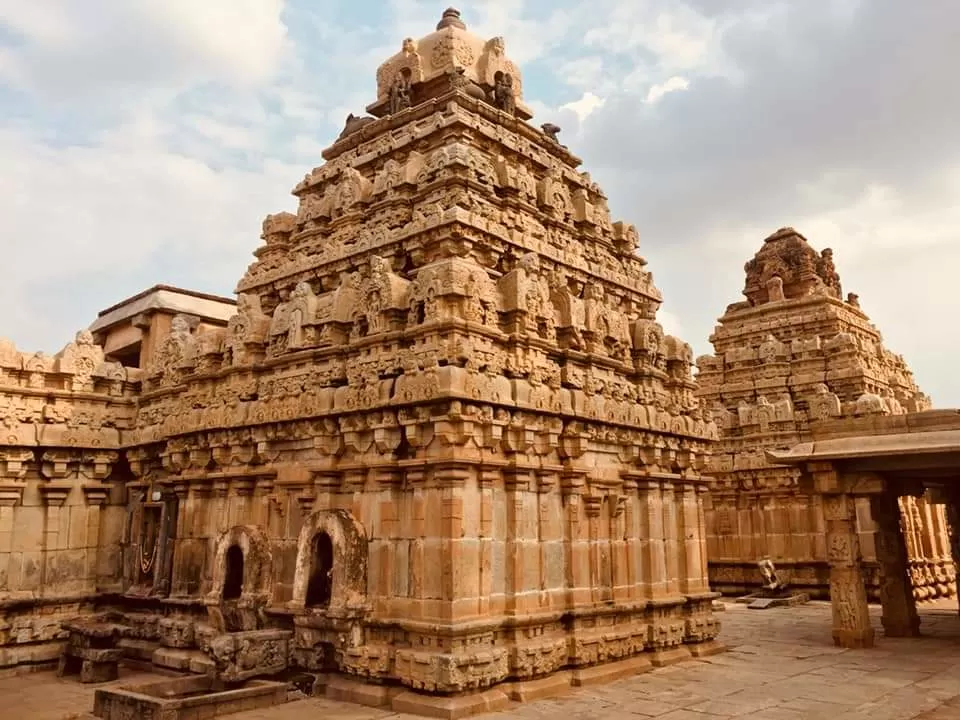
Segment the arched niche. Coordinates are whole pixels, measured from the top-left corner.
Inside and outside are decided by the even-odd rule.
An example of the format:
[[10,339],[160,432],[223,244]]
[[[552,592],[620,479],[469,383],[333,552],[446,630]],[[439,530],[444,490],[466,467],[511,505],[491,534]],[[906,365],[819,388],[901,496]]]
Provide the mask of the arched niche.
[[224,581],[222,595],[222,600],[239,600],[242,594],[244,583],[244,553],[238,544],[228,546],[225,557]]
[[[362,526],[347,510],[317,510],[308,517],[299,535],[295,574],[291,606],[297,609],[316,610],[332,610],[361,607],[365,602],[367,578],[367,538]],[[329,571],[329,584],[325,589],[323,579],[318,579],[316,570],[327,571],[322,567],[318,568],[316,564],[331,561]]]
[[257,629],[259,611],[270,602],[272,595],[272,554],[268,537],[257,526],[234,526],[225,532],[217,539],[213,567],[212,587],[205,601],[214,626],[223,631]]

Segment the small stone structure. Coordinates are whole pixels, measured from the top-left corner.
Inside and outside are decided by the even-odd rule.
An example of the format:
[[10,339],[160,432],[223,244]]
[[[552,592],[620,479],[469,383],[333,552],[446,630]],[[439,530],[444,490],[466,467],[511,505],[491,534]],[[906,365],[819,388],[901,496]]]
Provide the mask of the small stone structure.
[[[370,117],[349,117],[339,138],[294,189],[299,208],[266,217],[255,260],[239,283],[235,313],[224,322],[184,312],[169,319],[162,334],[138,316],[102,320],[102,333],[151,327],[134,368],[111,364],[85,334],[56,361],[0,349],[0,406],[12,440],[2,451],[0,530],[26,525],[47,529],[41,551],[16,545],[23,576],[5,584],[29,599],[16,622],[52,597],[66,605],[72,588],[89,610],[109,606],[124,616],[124,650],[171,669],[208,672],[236,681],[294,666],[329,678],[328,694],[451,717],[720,650],[706,570],[703,469],[718,431],[695,394],[691,348],[656,323],[661,296],[638,249],[637,229],[610,216],[606,198],[549,125],[532,127],[518,67],[506,57],[503,39],[476,37],[452,8],[424,38],[408,40],[378,68]],[[11,664],[49,657],[23,652]],[[63,644],[57,623],[50,651]],[[12,644],[0,636],[0,659]],[[26,568],[47,567],[44,578]]]
[[78,674],[82,683],[98,683],[117,679],[119,663],[122,658],[122,650],[117,647],[121,628],[108,619],[99,619],[94,617],[75,620],[63,623],[62,629],[69,634],[67,642],[60,659],[58,670],[58,676]]
[[[699,395],[722,421],[722,442],[711,460],[710,472],[716,479],[706,512],[711,587],[727,594],[750,593],[763,582],[756,562],[769,554],[793,589],[824,598],[829,592],[829,567],[821,500],[798,492],[799,470],[770,463],[763,451],[783,449],[809,439],[813,426],[835,418],[901,414],[926,409],[930,400],[919,391],[904,360],[884,347],[880,333],[869,321],[852,292],[845,301],[830,249],[817,253],[800,233],[785,227],[767,238],[754,258],[746,264],[745,300],[729,306],[711,338],[716,354],[698,358]],[[902,497],[901,515],[908,539],[913,587],[918,599],[947,596],[955,593],[955,572],[948,548],[946,509],[924,498]],[[874,540],[875,526],[867,499],[861,498],[857,505],[857,524],[871,596],[879,597],[879,569]]]
[[93,714],[103,720],[125,720],[154,718],[158,720],[194,720],[217,717],[245,711],[268,707],[286,702],[288,695],[287,683],[256,680],[246,683],[241,687],[224,688],[219,686],[210,676],[194,676],[138,685],[96,690]]
[[788,606],[806,603],[809,599],[809,595],[805,593],[798,593],[790,591],[787,583],[780,578],[773,562],[767,557],[757,563],[762,579],[762,585],[758,592],[738,598],[736,602],[748,604],[748,609],[765,609],[773,607]]

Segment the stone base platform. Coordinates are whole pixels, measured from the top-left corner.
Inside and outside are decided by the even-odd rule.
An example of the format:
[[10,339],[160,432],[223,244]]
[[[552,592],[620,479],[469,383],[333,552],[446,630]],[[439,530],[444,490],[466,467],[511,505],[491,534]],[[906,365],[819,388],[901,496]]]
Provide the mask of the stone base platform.
[[[913,718],[917,720],[957,720],[960,716],[960,665],[957,661],[960,635],[956,600],[920,606],[923,635],[917,638],[888,638],[878,633],[876,650],[846,650],[834,647],[830,636],[831,610],[828,603],[814,601],[785,612],[749,612],[745,605],[729,603],[721,636],[730,651],[701,661],[653,669],[599,687],[573,688],[569,681],[550,688],[556,678],[525,683],[523,702],[513,702],[499,715],[486,716],[483,720],[530,720],[588,718],[592,720],[639,720],[646,717],[715,720],[834,718]],[[16,720],[46,720],[69,717],[79,720],[94,720],[96,716],[81,714],[92,709],[96,690],[104,688],[56,678],[53,672],[33,673],[0,679],[0,693]],[[229,716],[225,720],[351,720],[381,718],[416,720],[412,717],[331,700],[320,691],[314,696]],[[169,678],[130,670],[124,661],[117,687],[153,683]],[[870,607],[871,621],[879,628],[881,609]],[[508,685],[497,688],[508,693]]]
[[606,684],[641,674],[652,669],[724,651],[726,647],[714,641],[697,645],[679,647],[654,653],[647,653],[623,660],[585,667],[562,670],[545,677],[522,681],[506,682],[483,691],[452,696],[429,695],[394,686],[373,685],[339,675],[319,679],[316,688],[329,699],[410,714],[452,720],[505,709],[515,702],[531,702],[558,696],[577,688],[583,688]]

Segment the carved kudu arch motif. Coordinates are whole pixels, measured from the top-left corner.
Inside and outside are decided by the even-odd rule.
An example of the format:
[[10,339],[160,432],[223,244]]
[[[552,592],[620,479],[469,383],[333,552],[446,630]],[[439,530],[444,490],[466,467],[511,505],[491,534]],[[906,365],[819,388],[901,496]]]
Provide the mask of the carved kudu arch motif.
[[[262,611],[269,603],[272,597],[273,576],[272,571],[273,560],[269,539],[257,526],[235,526],[222,533],[216,543],[213,570],[213,584],[205,602],[211,622],[220,632],[229,631],[252,630],[263,626]],[[225,598],[224,592],[229,572],[235,569],[236,549],[242,553],[242,585],[238,597]]]
[[367,583],[367,567],[368,555],[366,534],[362,526],[349,511],[337,509],[333,510],[317,510],[308,517],[299,535],[292,604],[295,609],[306,609],[307,594],[314,561],[314,549],[319,535],[325,532],[332,544],[333,556],[329,602],[324,607],[329,609],[358,608],[365,603]]

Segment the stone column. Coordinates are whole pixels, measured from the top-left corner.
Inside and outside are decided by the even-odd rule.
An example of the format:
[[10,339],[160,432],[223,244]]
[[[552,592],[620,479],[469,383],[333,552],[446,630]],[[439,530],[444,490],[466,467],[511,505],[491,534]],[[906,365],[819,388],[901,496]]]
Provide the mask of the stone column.
[[948,526],[949,542],[953,561],[958,572],[958,579],[957,583],[958,587],[957,595],[958,599],[958,613],[960,613],[960,492],[954,491],[950,495],[946,504]]
[[830,591],[833,620],[833,639],[837,646],[849,648],[873,647],[874,641],[874,632],[870,625],[866,593],[862,575],[861,558],[852,497],[846,494],[830,494],[824,496],[823,503],[828,556],[830,567]]
[[698,521],[700,531],[699,535],[700,539],[699,543],[700,547],[699,557],[700,563],[699,571],[702,587],[708,590],[710,589],[708,562],[707,534],[706,531],[707,526],[705,514],[705,505],[709,496],[709,490],[707,485],[699,483],[696,487],[696,494]]
[[680,559],[679,554],[681,550],[679,540],[680,530],[678,524],[678,515],[675,488],[673,482],[661,482],[662,494],[663,530],[666,577],[666,590],[669,595],[679,594],[680,590],[679,576],[680,572]]
[[702,577],[701,548],[701,537],[700,514],[696,487],[691,483],[681,481],[676,484],[675,496],[679,506],[679,574],[679,591],[684,594],[703,592],[707,589]]
[[7,590],[15,591],[19,589],[19,577],[9,577],[10,563],[14,545],[15,520],[26,486],[25,478],[29,466],[33,464],[33,452],[29,449],[11,449],[0,451],[0,573],[7,578]]
[[638,482],[641,536],[643,539],[641,543],[641,582],[647,599],[661,597],[667,593],[667,562],[664,542],[663,497],[660,483],[654,480]]
[[871,508],[876,527],[875,543],[877,559],[880,566],[880,594],[883,610],[882,619],[885,635],[889,637],[909,637],[919,635],[920,622],[909,577],[907,549],[900,522],[900,508],[897,497],[891,490],[871,497]]
[[527,609],[525,560],[527,519],[526,502],[532,483],[532,471],[524,468],[507,468],[503,470],[506,501],[506,542],[505,546],[506,612],[510,615],[524,613]]

